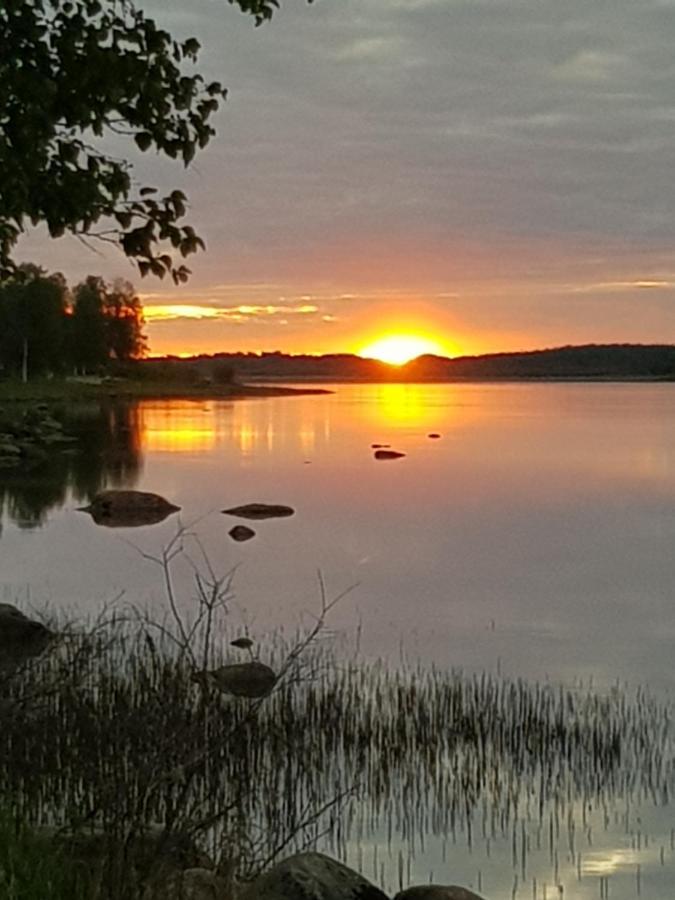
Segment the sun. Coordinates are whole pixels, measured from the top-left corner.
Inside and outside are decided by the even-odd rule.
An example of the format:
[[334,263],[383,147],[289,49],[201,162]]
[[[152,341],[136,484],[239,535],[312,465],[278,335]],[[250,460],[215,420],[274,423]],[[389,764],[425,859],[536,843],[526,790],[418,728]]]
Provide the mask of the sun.
[[430,354],[445,355],[443,349],[437,341],[415,335],[397,334],[380,338],[359,351],[359,356],[376,359],[394,365],[401,365],[423,354]]

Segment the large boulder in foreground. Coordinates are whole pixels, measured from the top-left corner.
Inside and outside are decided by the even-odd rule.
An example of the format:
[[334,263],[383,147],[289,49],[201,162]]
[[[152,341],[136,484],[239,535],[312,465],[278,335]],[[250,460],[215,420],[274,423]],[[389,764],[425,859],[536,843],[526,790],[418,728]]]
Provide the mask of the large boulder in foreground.
[[481,897],[472,891],[459,886],[446,886],[429,884],[421,886],[413,886],[397,894],[394,900],[484,900]]
[[320,853],[308,852],[297,854],[282,861],[260,876],[252,883],[246,887],[240,895],[240,900],[388,900],[385,894],[352,869]]
[[374,458],[377,460],[389,460],[398,459],[404,457],[405,453],[400,452],[392,450],[382,449],[377,449],[374,454]]
[[254,660],[249,662],[227,665],[211,671],[195,672],[191,679],[205,687],[210,687],[235,696],[253,699],[263,697],[270,693],[277,681],[277,676],[273,669],[258,661]]
[[80,508],[83,512],[88,512],[96,524],[108,527],[135,527],[159,523],[181,508],[157,494],[133,490],[106,490],[96,495],[89,506]]
[[30,658],[40,655],[56,635],[40,622],[30,619],[16,607],[10,604],[0,603],[0,668],[9,669],[15,668]]

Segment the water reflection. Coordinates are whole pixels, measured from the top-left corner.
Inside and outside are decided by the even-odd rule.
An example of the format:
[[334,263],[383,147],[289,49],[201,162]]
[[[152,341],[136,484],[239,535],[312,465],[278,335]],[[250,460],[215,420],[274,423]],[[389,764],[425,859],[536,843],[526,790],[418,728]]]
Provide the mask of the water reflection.
[[81,502],[88,502],[104,487],[133,486],[140,476],[142,465],[141,449],[143,442],[142,421],[137,407],[124,403],[79,403],[71,407],[54,409],[51,413],[63,424],[64,432],[76,440],[64,450],[55,451],[45,463],[34,467],[0,471],[0,514],[24,529],[33,529],[44,525],[50,512],[64,505],[70,497]]

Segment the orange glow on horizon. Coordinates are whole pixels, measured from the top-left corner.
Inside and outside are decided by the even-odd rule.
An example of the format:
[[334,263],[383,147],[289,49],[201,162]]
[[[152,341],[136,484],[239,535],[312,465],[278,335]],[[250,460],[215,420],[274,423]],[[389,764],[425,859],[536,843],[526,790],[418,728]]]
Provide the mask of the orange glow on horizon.
[[435,340],[417,335],[401,334],[395,334],[382,337],[362,348],[358,351],[358,355],[368,358],[373,358],[392,365],[402,365],[423,354],[433,354],[441,356],[448,355],[440,343]]

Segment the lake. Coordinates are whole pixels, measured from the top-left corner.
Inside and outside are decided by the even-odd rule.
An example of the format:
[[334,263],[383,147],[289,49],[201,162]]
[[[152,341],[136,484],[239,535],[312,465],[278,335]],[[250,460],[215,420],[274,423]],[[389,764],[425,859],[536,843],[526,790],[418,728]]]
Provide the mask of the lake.
[[[78,444],[43,470],[1,475],[0,601],[79,614],[96,613],[107,600],[165,609],[160,571],[143,554],[158,554],[181,524],[196,534],[215,570],[236,568],[231,624],[264,640],[265,633],[312,620],[319,608],[319,571],[329,598],[356,584],[331,612],[329,623],[342,654],[399,666],[426,666],[610,692],[645,687],[668,703],[674,683],[675,603],[675,387],[669,384],[327,385],[335,393],[237,401],[147,401],[63,410],[63,418]],[[343,852],[367,874],[394,888],[401,865],[416,880],[456,881],[481,889],[489,900],[612,897],[672,900],[675,815],[667,797],[645,799],[639,792],[572,809],[555,840],[549,839],[541,813],[519,811],[517,834],[475,835],[460,826],[452,835],[419,832],[401,859],[401,842],[378,821],[343,843]],[[136,528],[103,528],[78,509],[103,487],[127,487],[158,492],[182,508],[160,524]],[[288,504],[296,510],[294,517],[251,523],[256,539],[237,545],[227,533],[238,520],[219,511],[249,501]],[[175,571],[180,603],[188,610],[194,596],[191,567],[181,562]],[[372,443],[387,444],[406,455],[396,460],[374,460]],[[570,850],[570,814],[576,824],[576,845]]]

